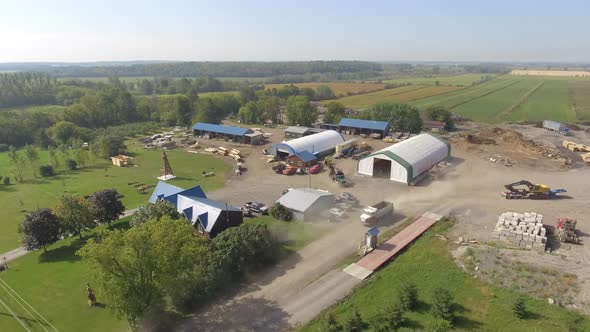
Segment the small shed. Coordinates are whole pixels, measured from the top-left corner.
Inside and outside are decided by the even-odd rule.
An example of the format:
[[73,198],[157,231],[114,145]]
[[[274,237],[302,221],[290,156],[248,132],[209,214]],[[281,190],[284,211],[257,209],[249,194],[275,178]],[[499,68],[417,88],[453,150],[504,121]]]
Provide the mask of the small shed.
[[377,237],[379,233],[379,231],[377,227],[371,227],[365,234],[365,245],[369,248],[373,248],[373,249],[377,247],[378,239]]
[[286,128],[284,131],[284,135],[285,139],[293,139],[303,137],[308,135],[313,134],[312,129],[312,128],[301,126],[293,126]]
[[132,162],[133,158],[125,155],[119,155],[111,157],[112,164],[116,166],[123,167],[130,166]]
[[322,212],[326,211],[332,207],[334,203],[334,195],[327,191],[317,189],[305,188],[296,188],[290,190],[276,201],[292,211],[294,220],[305,221],[309,221],[321,216]]
[[291,166],[293,166],[301,168],[308,167],[314,164],[318,161],[317,160],[316,156],[311,153],[307,151],[302,151],[300,152],[292,155],[287,158],[287,163]]
[[425,129],[429,129],[432,131],[440,131],[444,130],[445,126],[445,122],[438,121],[434,121],[426,120],[427,121],[423,121],[423,128]]
[[244,142],[248,144],[255,145],[259,145],[263,143],[264,139],[264,135],[262,132],[258,131],[254,131],[254,132],[244,134],[245,138]]

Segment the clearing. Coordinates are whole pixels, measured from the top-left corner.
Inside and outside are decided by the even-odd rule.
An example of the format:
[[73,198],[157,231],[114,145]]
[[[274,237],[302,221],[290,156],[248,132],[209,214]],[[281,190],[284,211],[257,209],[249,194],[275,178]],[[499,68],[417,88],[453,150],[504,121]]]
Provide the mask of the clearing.
[[[136,167],[123,168],[114,166],[108,161],[98,160],[93,165],[71,172],[61,172],[54,177],[42,178],[34,178],[30,169],[27,170],[24,183],[16,183],[11,175],[11,186],[0,185],[0,208],[3,212],[0,222],[0,252],[5,252],[18,247],[21,235],[17,233],[18,224],[22,221],[26,213],[41,207],[47,207],[52,208],[60,195],[65,192],[82,194],[86,195],[96,191],[111,188],[115,189],[124,196],[122,200],[127,210],[146,203],[150,195],[138,193],[134,185],[142,183],[155,185],[160,171],[161,156],[162,152],[154,150],[144,150],[140,144],[129,140],[127,144]],[[223,161],[208,155],[200,155],[188,153],[179,149],[168,151],[169,160],[177,178],[168,182],[181,187],[188,187],[197,184],[201,185],[206,192],[223,186],[225,174],[232,168]],[[9,175],[9,167],[6,153],[0,153],[0,175]],[[40,164],[48,164],[47,151],[40,151]],[[214,168],[217,174],[213,177],[202,177],[202,172]]]
[[[559,307],[550,305],[543,301],[527,297],[525,301],[529,317],[522,320],[515,318],[511,310],[512,305],[520,294],[518,292],[493,286],[473,277],[466,273],[454,263],[450,252],[454,245],[450,241],[437,238],[436,234],[445,233],[453,223],[441,221],[419,239],[414,245],[356,290],[351,295],[329,310],[341,324],[358,310],[366,323],[376,318],[380,310],[386,308],[388,304],[395,303],[399,285],[410,282],[417,286],[419,303],[417,310],[405,313],[406,322],[403,326],[414,329],[424,329],[434,318],[429,311],[433,290],[438,287],[443,287],[450,291],[456,302],[457,317],[454,323],[455,329],[459,331],[485,330],[490,331],[513,330],[527,330],[534,325],[536,331],[562,331],[572,327],[581,330],[590,329],[590,320],[578,314]],[[317,318],[296,331],[317,331],[326,325],[328,310]]]
[[406,103],[431,96],[444,94],[461,89],[460,87],[448,86],[431,86],[409,85],[406,86],[369,93],[341,98],[337,100],[346,106],[352,108],[365,108],[374,104],[385,102],[402,103]]
[[[320,86],[326,86],[330,87],[336,96],[339,97],[346,96],[352,94],[362,94],[385,89],[385,84],[381,83],[351,83],[343,82],[317,83],[292,83],[299,88],[309,88],[316,89]],[[276,89],[280,89],[291,84],[265,84],[265,90]]]

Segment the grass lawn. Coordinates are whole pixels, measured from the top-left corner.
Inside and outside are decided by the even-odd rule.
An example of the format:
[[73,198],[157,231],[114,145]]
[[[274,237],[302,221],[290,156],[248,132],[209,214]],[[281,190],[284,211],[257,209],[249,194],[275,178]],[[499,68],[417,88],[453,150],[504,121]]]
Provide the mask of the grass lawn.
[[[350,92],[355,94],[360,93],[367,93],[375,91],[382,90],[385,88],[385,84],[381,83],[353,83],[343,82],[317,83],[294,83],[292,84],[300,88],[309,88],[316,89],[320,86],[324,85],[330,87],[336,96],[340,97],[345,96]],[[267,90],[275,88],[275,89],[279,89],[290,84],[265,84],[265,89]]]
[[[88,280],[88,275],[87,265],[74,253],[86,242],[73,237],[61,241],[49,247],[49,252],[45,255],[42,250],[31,253],[10,263],[8,271],[0,273],[0,277],[46,318],[60,331],[128,331],[126,320],[118,320],[109,310],[102,308],[88,308],[85,287]],[[327,232],[327,228],[316,224],[297,222],[283,222],[275,220],[269,216],[261,216],[245,220],[245,222],[259,223],[267,225],[273,234],[281,241],[287,254],[298,250]],[[6,292],[0,288],[0,298],[6,302],[28,326],[33,331],[43,331],[42,327],[38,324],[15,302],[10,300]],[[17,331],[22,329],[18,323],[4,307],[0,307],[0,331]],[[116,222],[116,227],[124,228],[128,227],[128,217]],[[100,303],[100,294],[96,295]]]
[[384,81],[384,83],[393,84],[404,84],[409,83],[415,85],[435,85],[438,80],[440,85],[465,86],[470,86],[474,82],[480,81],[482,77],[486,76],[487,74],[470,73],[466,74],[447,76],[419,77],[414,77],[404,78],[389,80]]
[[435,95],[444,94],[454,90],[460,89],[459,87],[447,86],[430,86],[411,85],[390,89],[388,89],[370,93],[351,96],[340,98],[337,101],[348,107],[355,108],[365,108],[374,104],[385,102],[402,103],[407,103],[411,101],[424,98]]
[[417,311],[405,313],[407,328],[423,330],[433,318],[429,311],[433,290],[438,287],[446,288],[451,292],[457,304],[457,318],[455,322],[455,331],[586,331],[590,329],[590,319],[555,305],[550,305],[542,300],[524,297],[528,313],[526,319],[520,320],[514,317],[511,309],[514,302],[520,294],[512,290],[499,288],[475,278],[465,272],[454,263],[450,254],[451,242],[438,239],[433,235],[444,233],[452,224],[448,221],[439,223],[426,233],[401,255],[358,288],[348,297],[306,325],[296,331],[322,331],[329,311],[333,312],[337,320],[342,323],[351,316],[357,308],[364,321],[371,321],[382,308],[395,301],[398,287],[403,283],[411,282],[417,285],[419,304]]
[[569,81],[569,92],[571,99],[572,106],[576,114],[577,119],[584,121],[590,121],[590,80],[581,81],[580,79],[576,81]]
[[[127,321],[117,319],[109,309],[96,307],[89,308],[87,302],[86,286],[88,273],[87,265],[74,253],[86,242],[75,237],[71,237],[48,247],[49,252],[44,254],[42,249],[9,263],[9,270],[0,273],[0,277],[54,326],[60,331],[84,331],[88,332],[97,331],[128,331]],[[0,296],[17,315],[28,327],[32,331],[46,331],[13,300],[8,296],[6,291],[0,287]],[[23,329],[4,307],[0,307],[0,331],[22,331]],[[121,220],[116,224],[121,227],[127,227],[127,220]],[[97,294],[97,299],[100,303],[101,294]]]
[[[62,172],[57,176],[49,178],[34,178],[31,172],[27,172],[24,183],[15,183],[11,175],[12,184],[8,186],[0,185],[0,209],[3,213],[0,222],[0,254],[19,246],[21,235],[17,233],[17,227],[28,211],[33,211],[41,207],[47,207],[52,208],[60,195],[65,192],[76,193],[87,195],[99,190],[110,188],[115,188],[124,196],[122,200],[127,209],[131,209],[147,203],[151,189],[145,194],[139,194],[131,183],[157,184],[160,170],[161,151],[155,150],[146,151],[140,148],[138,144],[127,143],[133,155],[136,167],[122,168],[114,166],[105,161],[100,161],[93,165],[83,169],[68,173]],[[223,186],[227,172],[231,170],[231,166],[225,163],[222,159],[208,155],[194,154],[178,150],[170,150],[168,153],[171,166],[177,178],[168,182],[181,187],[187,187],[200,184],[206,192]],[[9,173],[7,153],[0,153],[0,175],[5,175]],[[203,178],[201,173],[213,167],[217,174],[213,177]],[[47,163],[47,151],[41,151],[40,156],[42,165]]]
[[541,121],[547,119],[564,122],[575,122],[576,118],[576,112],[571,108],[568,87],[568,82],[564,80],[545,80],[542,86],[537,90],[522,104],[509,114],[502,117],[502,119],[509,121],[536,120]]

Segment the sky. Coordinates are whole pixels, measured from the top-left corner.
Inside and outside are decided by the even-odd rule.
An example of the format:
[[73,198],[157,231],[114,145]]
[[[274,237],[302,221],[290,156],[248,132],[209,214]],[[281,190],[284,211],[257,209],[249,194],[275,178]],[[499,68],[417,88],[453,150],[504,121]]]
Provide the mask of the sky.
[[415,0],[409,1],[349,0],[298,0],[294,1],[230,0],[195,1],[165,0],[94,0],[0,0],[0,62],[70,62],[148,60],[201,61],[284,61],[317,60],[418,61],[457,61],[590,62],[590,45],[588,41],[590,1],[586,0],[510,0]]

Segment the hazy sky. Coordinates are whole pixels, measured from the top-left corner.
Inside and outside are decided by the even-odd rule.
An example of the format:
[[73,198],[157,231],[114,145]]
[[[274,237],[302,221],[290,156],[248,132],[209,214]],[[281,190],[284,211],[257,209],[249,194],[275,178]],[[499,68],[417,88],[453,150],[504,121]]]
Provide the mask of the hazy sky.
[[294,1],[224,0],[205,1],[157,0],[76,0],[0,0],[0,62],[45,61],[162,60],[253,60],[258,61],[339,59],[344,60],[413,61],[565,61],[590,62],[590,18],[590,0],[535,0],[444,0],[378,1],[368,0],[346,1],[298,0]]

